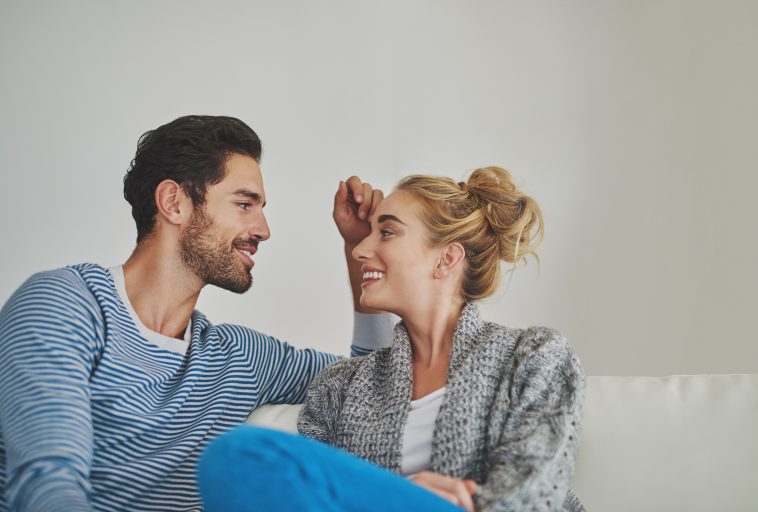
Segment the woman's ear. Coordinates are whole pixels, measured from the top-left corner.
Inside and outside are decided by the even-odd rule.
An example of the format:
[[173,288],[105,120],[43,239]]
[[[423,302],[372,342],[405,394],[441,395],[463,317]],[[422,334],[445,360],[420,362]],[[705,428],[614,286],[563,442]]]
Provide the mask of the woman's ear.
[[192,203],[190,199],[184,192],[179,184],[172,180],[165,180],[158,184],[155,190],[155,200],[159,216],[169,223],[175,225],[180,225],[187,221],[191,217],[192,209]]
[[457,242],[454,242],[447,245],[442,251],[437,262],[434,273],[434,278],[443,278],[452,274],[463,265],[465,257],[465,250],[461,244]]

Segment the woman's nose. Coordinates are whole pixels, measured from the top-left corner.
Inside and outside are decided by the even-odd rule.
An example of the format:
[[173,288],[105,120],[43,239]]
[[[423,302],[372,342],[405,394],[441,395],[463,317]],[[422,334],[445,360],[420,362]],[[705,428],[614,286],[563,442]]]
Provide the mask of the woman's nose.
[[352,254],[353,258],[359,261],[364,261],[368,259],[369,255],[369,241],[370,235],[365,238],[353,249]]

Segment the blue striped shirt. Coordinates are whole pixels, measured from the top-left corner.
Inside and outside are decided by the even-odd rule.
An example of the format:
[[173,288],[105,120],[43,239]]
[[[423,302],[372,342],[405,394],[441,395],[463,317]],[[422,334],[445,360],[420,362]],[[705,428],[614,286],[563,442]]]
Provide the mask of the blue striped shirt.
[[[195,480],[196,464],[203,447],[212,439],[244,421],[254,408],[265,403],[300,403],[313,376],[339,357],[307,349],[300,350],[265,334],[238,325],[212,325],[199,311],[193,311],[187,352],[167,351],[145,338],[119,296],[110,273],[99,265],[83,264],[33,275],[12,295],[0,314],[0,511],[82,511],[87,510],[202,511]],[[353,347],[353,354],[365,353],[359,347]]]

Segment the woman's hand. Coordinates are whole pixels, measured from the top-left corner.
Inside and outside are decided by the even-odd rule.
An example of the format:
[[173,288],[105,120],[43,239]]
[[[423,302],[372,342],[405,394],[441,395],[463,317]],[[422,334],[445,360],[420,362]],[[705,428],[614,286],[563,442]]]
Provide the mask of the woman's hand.
[[368,219],[373,213],[379,203],[384,198],[381,190],[373,189],[370,184],[362,182],[357,176],[352,176],[345,182],[340,182],[338,190],[335,196],[333,215],[334,220],[342,237],[347,245],[354,246],[361,242],[370,232],[370,226]]
[[473,480],[463,480],[428,471],[422,471],[411,477],[411,481],[422,487],[455,504],[463,508],[469,512],[474,512],[474,508],[472,496],[475,494],[477,486]]

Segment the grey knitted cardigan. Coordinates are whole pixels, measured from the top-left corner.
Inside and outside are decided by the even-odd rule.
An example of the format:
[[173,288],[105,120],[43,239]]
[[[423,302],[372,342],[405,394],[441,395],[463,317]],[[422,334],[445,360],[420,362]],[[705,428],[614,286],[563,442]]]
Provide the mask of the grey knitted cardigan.
[[[546,328],[512,329],[480,320],[477,306],[470,302],[464,307],[455,331],[445,394],[434,429],[430,470],[457,478],[474,480],[479,484],[474,500],[477,511],[584,511],[583,507],[569,487],[579,437],[584,380],[581,365],[564,338],[557,332]],[[367,357],[338,361],[321,372],[312,383],[298,421],[298,428],[301,433],[347,451],[399,474],[403,433],[412,394],[411,340],[402,321],[395,328],[393,346],[377,350]]]

